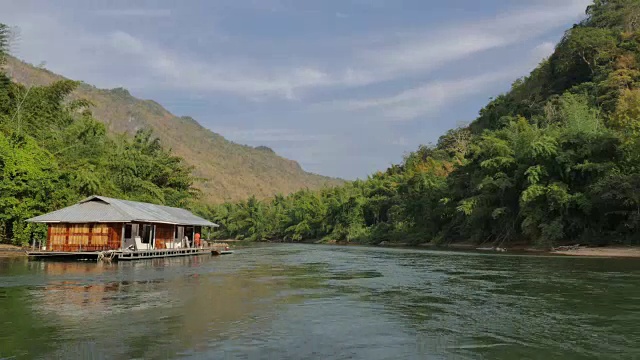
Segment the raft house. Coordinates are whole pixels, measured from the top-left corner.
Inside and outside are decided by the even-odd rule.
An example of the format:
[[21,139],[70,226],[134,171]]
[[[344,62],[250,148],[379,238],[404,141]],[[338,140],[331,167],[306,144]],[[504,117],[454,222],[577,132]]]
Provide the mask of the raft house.
[[88,260],[129,260],[202,255],[218,255],[232,253],[226,244],[211,243],[201,238],[203,229],[209,234],[219,226],[184,209],[99,196],[91,196],[74,205],[26,220],[27,222],[48,224],[46,243],[38,246],[34,243],[31,250],[26,252],[30,259]]

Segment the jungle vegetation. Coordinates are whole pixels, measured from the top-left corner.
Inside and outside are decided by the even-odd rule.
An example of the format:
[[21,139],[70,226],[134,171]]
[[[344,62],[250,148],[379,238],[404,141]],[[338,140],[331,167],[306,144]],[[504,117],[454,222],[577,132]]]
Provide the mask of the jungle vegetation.
[[87,196],[95,194],[176,206],[188,206],[200,193],[193,187],[194,179],[191,168],[181,159],[162,147],[160,141],[147,130],[140,130],[133,136],[108,134],[104,124],[92,117],[90,101],[80,99],[70,100],[69,95],[79,84],[70,80],[60,80],[48,86],[23,86],[10,79],[3,66],[6,62],[10,36],[10,27],[0,24],[0,100],[0,242],[20,244],[29,243],[33,237],[45,237],[46,231],[41,225],[24,223],[25,219],[71,204]]
[[305,190],[286,196],[279,195],[265,201],[252,197],[245,201],[207,206],[200,211],[222,225],[218,237],[254,240],[328,240],[365,243],[400,242],[445,244],[462,240],[506,246],[517,242],[547,247],[564,243],[598,244],[639,243],[640,236],[640,0],[597,0],[585,10],[586,18],[567,31],[552,55],[525,77],[514,82],[510,91],[491,100],[469,126],[454,129],[441,136],[436,144],[423,146],[406,156],[402,163],[358,181],[318,191]]
[[[364,243],[399,242],[445,244],[464,240],[506,246],[520,242],[544,247],[577,242],[585,244],[640,243],[640,0],[597,0],[587,8],[585,19],[567,31],[552,55],[527,76],[514,82],[510,91],[491,100],[469,126],[450,130],[434,144],[424,146],[406,155],[402,163],[358,181],[319,190],[309,189],[265,199],[253,196],[244,201],[219,204],[200,200],[192,168],[170,151],[148,130],[137,131],[134,136],[112,134],[92,113],[92,102],[70,95],[79,83],[63,79],[45,86],[19,84],[3,69],[0,73],[0,242],[28,243],[34,236],[42,236],[43,229],[22,220],[73,203],[88,195],[95,194],[191,208],[223,226],[215,235],[221,238],[298,241],[323,240]],[[10,30],[3,24],[0,28],[0,58],[6,59]]]
[[[201,191],[201,201],[220,204],[226,201],[239,201],[254,195],[260,199],[266,199],[278,193],[288,194],[304,188],[315,189],[343,184],[343,180],[326,177],[307,172],[296,162],[282,157],[267,147],[254,147],[240,144],[230,141],[221,135],[211,131],[189,116],[176,116],[155,101],[138,99],[124,88],[100,89],[85,83],[79,83],[67,97],[66,101],[83,99],[91,102],[91,111],[95,119],[105,124],[108,133],[117,134],[126,133],[133,137],[139,129],[148,129],[153,131],[153,137],[159,138],[164,149],[171,149],[173,154],[182,158],[186,164],[192,166],[195,177],[195,187]],[[67,79],[42,67],[32,66],[9,55],[6,65],[6,72],[12,80],[28,87],[34,85],[43,86]]]

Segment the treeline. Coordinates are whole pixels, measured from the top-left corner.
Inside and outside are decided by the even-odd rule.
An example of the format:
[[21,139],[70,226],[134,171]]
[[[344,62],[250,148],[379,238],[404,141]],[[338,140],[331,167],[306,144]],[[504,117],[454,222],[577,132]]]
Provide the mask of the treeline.
[[319,239],[372,243],[399,241],[417,243],[444,243],[462,241],[507,245],[514,242],[525,242],[543,246],[572,242],[595,244],[616,243],[639,243],[640,229],[640,0],[596,0],[587,10],[585,20],[568,30],[552,56],[543,62],[527,77],[516,81],[509,92],[491,101],[470,126],[449,131],[433,146],[424,146],[407,156],[401,164],[345,186],[316,192],[304,191],[263,201],[252,198],[241,203],[210,206],[203,212],[222,225],[219,237],[259,240],[279,239],[293,241]]
[[[67,80],[57,82],[48,86],[25,87],[12,81],[4,71],[0,71],[0,242],[11,242],[17,244],[29,243],[33,236],[44,237],[44,227],[25,223],[25,219],[71,204],[87,196],[95,194],[176,206],[187,206],[197,195],[197,191],[192,187],[193,181],[190,168],[185,165],[182,160],[163,148],[159,142],[150,132],[141,130],[134,137],[109,135],[104,125],[92,117],[90,103],[83,100],[71,100],[70,95],[79,83]],[[10,29],[0,23],[0,66],[5,62]]]

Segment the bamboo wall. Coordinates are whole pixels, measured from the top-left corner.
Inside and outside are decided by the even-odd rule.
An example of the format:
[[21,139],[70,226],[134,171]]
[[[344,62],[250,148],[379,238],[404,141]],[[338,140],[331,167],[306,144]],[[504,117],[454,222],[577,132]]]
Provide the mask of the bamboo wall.
[[163,249],[167,248],[167,244],[174,241],[174,225],[158,224],[156,226],[156,230],[155,245],[156,249]]
[[47,243],[47,249],[53,251],[91,251],[114,250],[120,249],[121,245],[121,241],[122,223],[110,223],[108,224],[49,224]]

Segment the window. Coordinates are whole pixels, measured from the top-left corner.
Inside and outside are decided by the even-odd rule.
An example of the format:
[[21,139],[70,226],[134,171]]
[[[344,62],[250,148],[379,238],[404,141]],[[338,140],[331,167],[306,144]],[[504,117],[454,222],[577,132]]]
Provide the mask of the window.
[[188,236],[189,241],[192,241],[194,236],[194,227],[188,226],[190,227],[185,227],[185,231],[184,234],[187,238]]
[[108,225],[104,224],[97,224],[92,227],[92,240],[91,238],[92,245],[107,246],[109,238],[109,229]]
[[64,245],[66,240],[67,234],[67,224],[49,224],[50,230],[50,246],[57,245]]
[[147,243],[145,244],[151,243],[152,233],[152,225],[145,224],[143,225],[142,226],[141,237],[142,243]]
[[126,224],[125,227],[125,231],[124,238],[127,239],[131,239],[132,237],[132,225],[130,224]]

